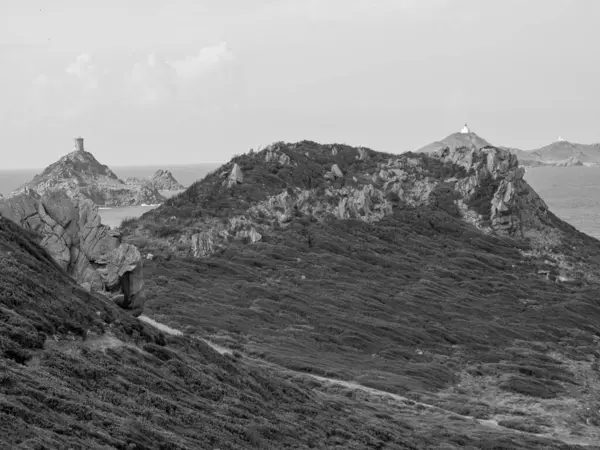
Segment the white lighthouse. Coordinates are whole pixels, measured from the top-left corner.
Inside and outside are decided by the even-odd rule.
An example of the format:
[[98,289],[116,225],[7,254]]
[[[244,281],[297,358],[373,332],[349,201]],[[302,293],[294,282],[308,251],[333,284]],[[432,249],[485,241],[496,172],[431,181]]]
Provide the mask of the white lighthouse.
[[470,133],[470,129],[468,127],[466,123],[462,129],[461,129],[460,133],[464,134],[468,134]]

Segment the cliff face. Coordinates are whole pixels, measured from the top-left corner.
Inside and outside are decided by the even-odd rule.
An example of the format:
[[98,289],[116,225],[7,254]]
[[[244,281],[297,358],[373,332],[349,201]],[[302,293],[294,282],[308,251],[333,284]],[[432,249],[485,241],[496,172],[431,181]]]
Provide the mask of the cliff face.
[[97,206],[91,201],[86,199],[75,201],[63,193],[54,193],[41,196],[33,191],[28,191],[0,201],[0,215],[25,229],[33,231],[39,238],[39,244],[48,251],[57,264],[86,289],[103,293],[109,296],[124,308],[132,310],[137,314],[141,313],[144,303],[142,259],[138,249],[133,245],[121,243],[120,234],[101,224]]
[[146,183],[128,182],[122,180],[105,165],[100,164],[92,154],[83,150],[77,150],[68,154],[49,166],[41,173],[15,191],[11,195],[21,194],[29,190],[34,191],[41,195],[57,192],[64,192],[68,197],[77,201],[87,199],[92,201],[99,206],[112,207],[162,203],[167,198],[159,192],[163,185],[168,185],[172,178],[168,178],[165,174],[161,174]]
[[[164,244],[175,250],[188,249],[195,257],[205,257],[226,246],[233,240],[255,243],[279,228],[288,226],[294,217],[305,216],[318,221],[333,219],[352,219],[373,223],[390,216],[400,207],[435,207],[461,219],[487,232],[519,238],[529,238],[543,242],[557,242],[554,221],[558,220],[548,211],[548,207],[523,178],[524,170],[520,168],[516,157],[507,150],[494,147],[472,134],[454,134],[449,145],[442,142],[429,153],[384,154],[363,148],[318,144],[305,141],[297,144],[277,143],[258,153],[253,152],[239,157],[146,216],[144,220],[154,222],[153,227],[169,231],[159,233]],[[146,228],[141,227],[137,232],[150,236]]]

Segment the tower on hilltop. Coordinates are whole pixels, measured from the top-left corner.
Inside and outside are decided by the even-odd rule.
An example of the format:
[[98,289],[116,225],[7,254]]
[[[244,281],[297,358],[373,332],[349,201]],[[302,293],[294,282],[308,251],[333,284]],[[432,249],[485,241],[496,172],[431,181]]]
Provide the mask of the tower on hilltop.
[[74,139],[74,150],[79,151],[84,151],[83,137],[78,137]]
[[470,129],[468,127],[466,123],[465,123],[464,127],[461,129],[460,133],[464,134],[468,134],[470,133]]

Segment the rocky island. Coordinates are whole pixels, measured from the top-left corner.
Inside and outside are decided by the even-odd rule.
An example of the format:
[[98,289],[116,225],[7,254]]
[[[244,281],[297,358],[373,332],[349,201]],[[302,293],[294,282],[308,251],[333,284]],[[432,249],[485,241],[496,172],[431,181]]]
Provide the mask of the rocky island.
[[76,138],[73,151],[49,166],[42,172],[10,194],[12,196],[32,191],[42,195],[54,192],[63,192],[70,198],[76,200],[87,199],[102,207],[114,207],[133,206],[145,204],[161,204],[168,196],[180,191],[183,187],[175,180],[170,172],[159,170],[148,180],[122,180],[107,166],[102,164],[89,152],[85,151],[82,138]]
[[164,197],[168,198],[185,190],[185,187],[178,182],[170,171],[162,169],[158,169],[149,179],[142,179],[135,177],[129,177],[125,179],[125,183],[132,186],[141,186],[139,187],[147,186],[158,191]]
[[595,166],[600,165],[600,144],[587,144],[573,143],[559,137],[556,141],[539,149],[529,150],[522,150],[511,148],[506,148],[512,153],[518,156],[520,163],[525,166],[534,167],[552,166],[559,167],[586,166]]

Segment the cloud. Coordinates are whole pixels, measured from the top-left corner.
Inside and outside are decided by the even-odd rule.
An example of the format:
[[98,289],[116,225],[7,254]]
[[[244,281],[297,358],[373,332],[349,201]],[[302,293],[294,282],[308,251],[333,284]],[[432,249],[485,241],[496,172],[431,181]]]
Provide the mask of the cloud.
[[[220,102],[225,101],[219,96],[230,87],[220,79],[228,80],[232,77],[221,76],[227,65],[236,59],[225,42],[200,49],[196,54],[179,58],[168,59],[152,52],[136,62],[119,66],[112,65],[104,66],[88,53],[80,54],[65,66],[63,70],[56,73],[43,73],[32,80],[24,107],[23,115],[28,122],[34,121],[62,119],[70,120],[100,111],[107,113],[116,109],[163,107],[171,105],[175,108],[183,102],[194,102],[198,103],[198,99]],[[195,104],[194,109],[202,107]],[[221,94],[213,95],[211,91]]]
[[222,70],[226,64],[236,59],[226,43],[221,43],[217,45],[201,49],[196,55],[169,61],[153,53],[149,54],[146,61],[137,63],[126,76],[130,99],[135,103],[145,106],[160,104],[172,100],[188,96],[196,91],[213,87],[202,85],[208,75],[216,71]]
[[147,56],[146,61],[136,63],[130,71],[125,77],[128,96],[133,103],[143,106],[158,104],[173,98],[176,93],[176,88],[177,80],[173,68],[164,60],[152,53]]
[[79,86],[85,89],[98,89],[100,74],[99,68],[90,55],[85,53],[78,56],[75,61],[70,64],[65,68],[65,72],[72,77],[74,77],[80,84]]
[[197,55],[174,61],[169,63],[181,80],[194,80],[200,77],[204,73],[217,67],[224,63],[235,60],[233,54],[229,49],[226,43],[224,42],[218,45],[201,49]]

